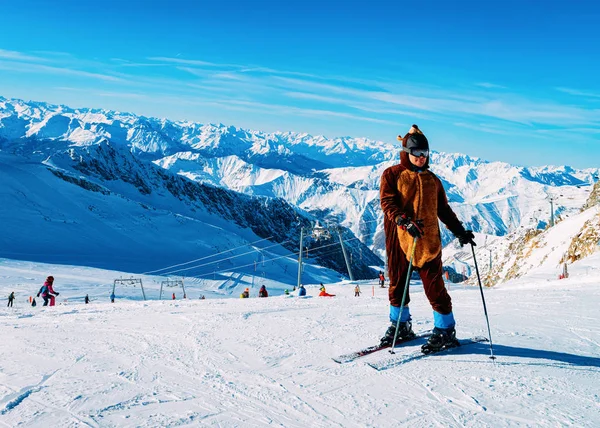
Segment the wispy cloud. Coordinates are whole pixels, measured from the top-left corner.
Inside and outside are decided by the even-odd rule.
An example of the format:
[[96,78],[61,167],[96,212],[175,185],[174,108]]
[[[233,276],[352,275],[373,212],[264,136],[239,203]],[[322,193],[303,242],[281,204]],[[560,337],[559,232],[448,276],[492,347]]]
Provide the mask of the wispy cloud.
[[322,102],[334,104],[344,104],[347,100],[340,98],[325,96],[311,93],[299,92],[285,92],[281,95],[288,97],[298,99],[312,100]]
[[[178,64],[185,65],[195,66],[212,67],[220,67],[227,66],[224,64],[219,64],[206,61],[198,60],[192,60],[179,58],[167,57],[148,57],[147,59],[152,61],[156,61],[166,63]],[[234,65],[230,65],[228,66],[239,67]]]
[[39,64],[33,64],[10,61],[12,62],[0,61],[0,69],[16,71],[28,73],[42,72],[68,76],[75,76],[84,77],[106,81],[123,83],[127,81],[123,78],[105,74],[85,71],[76,69],[56,67]]
[[[509,92],[506,87],[491,82],[465,83],[449,86],[419,85],[401,81],[377,80],[280,70],[254,65],[222,64],[202,60],[160,56],[149,57],[140,62],[118,58],[102,61],[80,60],[68,54],[64,55],[47,53],[52,60],[48,65],[45,58],[14,51],[0,50],[0,69],[28,73],[37,73],[84,77],[127,86],[125,94],[131,98],[168,92],[174,97],[181,99],[188,95],[212,102],[215,93],[232,94],[230,99],[217,101],[227,108],[260,110],[275,115],[295,115],[337,118],[396,125],[396,117],[408,117],[453,123],[457,126],[494,134],[512,132],[511,127],[533,130],[542,127],[594,129],[600,126],[600,110],[581,105],[564,104],[558,99],[548,101]],[[600,93],[557,87],[557,91],[588,98],[600,99]],[[117,96],[123,86],[107,89],[106,96]],[[155,72],[145,73],[141,67],[155,67]],[[65,82],[65,86],[72,86],[70,82]],[[504,89],[495,92],[488,89]],[[321,108],[324,103],[330,106]]]
[[488,82],[478,82],[480,83],[475,83],[475,86],[477,86],[490,89],[506,89],[506,87],[501,85]]
[[460,122],[456,122],[452,125],[459,127],[474,130],[481,132],[502,135],[518,135],[520,131],[516,130],[510,131],[505,127],[500,129],[490,124],[468,123]]
[[583,91],[575,89],[562,87],[557,87],[556,90],[565,93],[572,95],[577,96],[592,98],[600,98],[600,93],[596,93],[587,91]]
[[352,114],[338,111],[318,109],[303,108],[291,106],[261,103],[244,101],[228,100],[226,105],[233,106],[239,106],[246,107],[255,112],[259,109],[264,112],[269,112],[275,114],[293,114],[305,116],[322,118],[323,116],[330,117],[346,118],[354,120],[391,125],[397,125],[397,123],[392,121]]
[[20,52],[0,49],[0,58],[10,60],[30,62],[44,62],[48,60],[44,58],[36,56],[28,55]]

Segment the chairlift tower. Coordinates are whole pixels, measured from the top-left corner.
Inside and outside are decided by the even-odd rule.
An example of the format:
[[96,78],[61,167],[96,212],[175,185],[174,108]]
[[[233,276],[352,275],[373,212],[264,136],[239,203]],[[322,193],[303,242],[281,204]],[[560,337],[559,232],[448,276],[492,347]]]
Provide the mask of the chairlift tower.
[[336,230],[338,234],[340,241],[340,243],[347,268],[350,280],[354,282],[354,280],[351,268],[350,261],[349,263],[347,252],[343,243],[343,241],[341,233],[341,228],[337,227]]
[[116,287],[117,284],[126,286],[131,285],[135,287],[138,283],[139,284],[142,292],[144,302],[146,298],[145,292],[143,286],[142,279],[138,278],[132,278],[134,277],[127,279],[119,278],[121,279],[115,279],[113,285],[112,293],[114,296]]
[[182,280],[174,280],[166,279],[168,280],[161,281],[161,285],[159,297],[159,300],[163,300],[162,299],[163,286],[170,287],[176,287],[181,286],[184,296],[187,296],[184,285],[184,281]]
[[302,266],[302,260],[304,231],[304,227],[302,225],[300,228],[300,239],[299,248],[298,265],[297,286],[297,288],[299,288],[301,284]]

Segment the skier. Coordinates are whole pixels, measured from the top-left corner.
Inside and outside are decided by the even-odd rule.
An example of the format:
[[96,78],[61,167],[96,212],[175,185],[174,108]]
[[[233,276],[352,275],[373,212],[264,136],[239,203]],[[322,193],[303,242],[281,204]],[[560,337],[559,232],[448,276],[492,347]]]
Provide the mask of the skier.
[[47,306],[50,301],[50,306],[55,306],[55,296],[59,296],[59,293],[54,291],[53,287],[54,277],[52,276],[48,276],[44,284],[37,293],[37,297],[42,297],[44,301],[43,306]]
[[380,286],[381,288],[385,288],[385,277],[383,272],[381,271],[380,270],[379,276]]
[[438,217],[459,240],[461,245],[475,244],[473,232],[464,228],[449,205],[445,191],[439,178],[429,170],[429,142],[415,124],[404,137],[398,136],[398,140],[402,141],[402,149],[400,153],[400,164],[392,166],[384,171],[381,178],[380,197],[381,206],[384,213],[384,227],[389,270],[390,326],[381,340],[381,345],[391,345],[396,332],[396,323],[400,321],[397,338],[404,340],[414,337],[408,303],[411,301],[407,291],[404,308],[400,308],[404,292],[412,247],[416,238],[416,247],[414,252],[413,267],[419,274],[422,280],[425,293],[433,309],[434,327],[432,334],[422,348],[423,352],[430,352],[457,345],[455,334],[455,321],[452,310],[451,298],[447,292],[442,277],[441,243]]
[[359,297],[360,295],[360,289],[359,285],[356,285],[355,288],[355,297]]
[[176,298],[175,293],[172,293],[172,300],[175,300]]
[[268,293],[266,289],[265,285],[262,285],[258,293],[258,297],[268,297]]
[[300,285],[298,291],[298,296],[301,297],[306,296],[306,290],[302,283]]
[[249,298],[249,288],[247,288],[241,293],[240,298]]
[[10,293],[8,299],[8,303],[7,307],[13,307],[13,303],[15,298],[14,291]]
[[7,307],[13,307],[13,303],[15,298],[14,291],[10,293],[8,299],[8,303]]
[[335,295],[327,293],[324,285],[321,283],[320,291],[319,296],[324,297],[335,297]]
[[86,305],[87,304],[90,302],[89,296],[87,293],[84,300]]
[[[48,291],[47,295],[49,296],[50,302],[49,306],[55,306],[55,297],[59,295],[60,293],[55,291],[53,288],[54,277],[52,276],[48,276],[46,280],[45,286],[46,284],[47,286]],[[46,305],[45,303],[44,306]]]

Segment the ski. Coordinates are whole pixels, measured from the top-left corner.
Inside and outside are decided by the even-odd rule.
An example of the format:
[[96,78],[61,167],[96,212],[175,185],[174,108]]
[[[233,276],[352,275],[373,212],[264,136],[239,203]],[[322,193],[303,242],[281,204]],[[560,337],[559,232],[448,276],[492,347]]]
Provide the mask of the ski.
[[406,354],[402,354],[395,356],[391,356],[390,358],[376,362],[367,364],[376,370],[381,371],[396,367],[403,364],[428,357],[438,355],[450,353],[460,350],[464,347],[475,344],[484,342],[488,342],[488,339],[484,337],[474,337],[469,339],[463,339],[459,340],[460,346],[446,348],[436,352],[432,352],[428,354],[424,354],[421,350],[416,351]]
[[[351,362],[359,358],[382,350],[392,348],[388,345],[383,346],[379,345],[374,346],[368,347],[361,350],[346,354],[341,355],[337,357],[331,358],[336,362],[342,364]],[[425,331],[417,333],[415,337],[407,340],[398,339],[395,347],[397,347],[415,340],[429,336],[431,333],[431,331]]]

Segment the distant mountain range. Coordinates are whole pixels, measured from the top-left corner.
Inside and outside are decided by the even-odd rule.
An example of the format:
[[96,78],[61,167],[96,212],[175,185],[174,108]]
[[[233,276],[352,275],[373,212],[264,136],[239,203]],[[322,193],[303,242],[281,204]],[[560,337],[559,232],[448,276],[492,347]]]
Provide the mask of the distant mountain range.
[[[76,109],[39,102],[0,98],[0,153],[23,160],[23,165],[45,165],[56,179],[74,184],[89,193],[117,195],[133,204],[143,204],[147,209],[192,218],[207,214],[203,219],[211,224],[234,223],[238,229],[250,228],[257,237],[277,236],[275,242],[291,241],[299,234],[297,224],[318,220],[344,226],[353,252],[353,263],[361,259],[360,275],[368,275],[368,265],[381,265],[369,249],[383,258],[382,213],[379,206],[379,181],[382,171],[398,161],[398,146],[366,139],[345,137],[332,139],[296,133],[266,133],[227,126],[171,121],[100,109]],[[577,212],[585,202],[591,186],[600,174],[600,168],[578,170],[568,167],[521,167],[499,162],[489,162],[459,154],[432,152],[431,169],[441,178],[452,206],[466,226],[480,233],[502,236],[523,227],[542,227],[550,221],[551,198],[554,217],[564,216]],[[320,262],[342,273],[345,269],[339,254],[328,262],[324,253]],[[13,187],[6,191],[18,209],[25,209],[26,200],[19,200]],[[110,227],[129,229],[131,219],[119,217]],[[108,217],[113,209],[96,200],[94,207]],[[299,245],[288,242],[283,246],[291,251]],[[453,237],[443,228],[444,243]],[[3,222],[3,228],[10,228],[12,224]],[[15,214],[4,212],[7,219]]]

